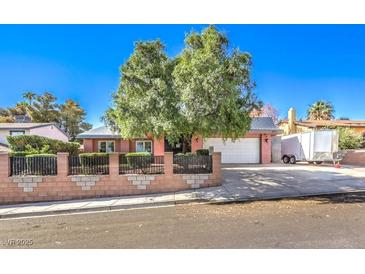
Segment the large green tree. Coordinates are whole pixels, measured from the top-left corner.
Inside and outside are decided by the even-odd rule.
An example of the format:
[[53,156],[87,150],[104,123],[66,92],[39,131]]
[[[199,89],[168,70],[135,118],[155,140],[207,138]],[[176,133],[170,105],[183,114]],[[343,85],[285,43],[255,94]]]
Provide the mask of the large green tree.
[[105,122],[121,132],[122,136],[126,138],[133,138],[143,136],[149,132],[158,137],[165,136],[170,143],[176,141],[182,136],[186,142],[190,141],[192,135],[210,136],[217,134],[224,138],[236,138],[241,136],[249,129],[251,120],[249,113],[260,104],[252,92],[253,84],[250,77],[251,59],[249,54],[241,52],[237,49],[230,50],[227,37],[213,26],[209,26],[200,33],[192,32],[185,38],[185,47],[177,57],[169,59],[164,51],[164,47],[160,41],[144,42],[138,42],[132,55],[121,68],[121,77],[119,89],[113,96],[113,105],[106,113],[104,117]]
[[161,137],[167,132],[172,135],[175,128],[175,123],[178,119],[176,105],[176,98],[173,86],[171,75],[173,67],[173,61],[169,59],[164,51],[164,45],[159,41],[153,41],[149,42],[136,42],[134,53],[120,69],[121,73],[121,78],[118,90],[113,96],[113,107],[108,110],[102,119],[110,126],[120,132],[123,137],[128,138],[140,137],[150,133],[157,137]]
[[46,123],[50,122],[55,123],[63,129],[68,135],[73,142],[78,134],[90,129],[92,125],[85,122],[86,114],[85,110],[77,103],[70,99],[66,100],[66,102],[62,104],[57,104],[57,98],[49,92],[46,92],[40,95],[32,92],[25,92],[22,97],[27,101],[19,101],[14,107],[4,108],[0,108],[0,122],[17,122],[17,116],[26,116],[32,122],[39,123],[46,122]]
[[334,118],[334,109],[333,105],[329,102],[323,101],[319,100],[321,101],[317,101],[311,105],[309,107],[307,111],[307,119],[310,120],[330,120]]
[[60,126],[70,138],[72,142],[75,140],[77,135],[92,128],[92,125],[85,122],[86,114],[85,110],[80,107],[79,103],[76,102],[68,98],[65,103],[59,106],[59,115],[58,122]]

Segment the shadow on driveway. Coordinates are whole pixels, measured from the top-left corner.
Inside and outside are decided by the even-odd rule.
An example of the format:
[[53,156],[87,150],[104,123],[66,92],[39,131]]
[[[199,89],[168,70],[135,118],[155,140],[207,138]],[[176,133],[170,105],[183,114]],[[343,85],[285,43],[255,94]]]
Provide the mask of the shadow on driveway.
[[336,169],[332,167],[324,166],[326,167],[306,165],[223,165],[222,171],[223,173],[223,187],[232,197],[244,199],[263,198],[279,198],[294,197],[302,195],[317,195],[336,193],[347,193],[357,191],[365,191],[365,174],[360,172],[356,172],[350,169]]

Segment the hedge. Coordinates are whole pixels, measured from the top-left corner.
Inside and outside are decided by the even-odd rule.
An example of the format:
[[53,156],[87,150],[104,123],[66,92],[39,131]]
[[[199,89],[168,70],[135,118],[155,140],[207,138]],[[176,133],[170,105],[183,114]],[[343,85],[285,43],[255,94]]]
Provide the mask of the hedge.
[[106,156],[110,155],[108,153],[100,152],[96,152],[94,153],[83,153],[79,154],[79,157],[99,157]]
[[209,150],[207,149],[200,149],[196,150],[196,155],[201,156],[208,156],[209,154]]
[[29,145],[37,151],[41,151],[45,146],[49,146],[48,152],[51,154],[55,154],[58,152],[67,152],[71,155],[76,155],[79,151],[80,144],[76,142],[65,142],[41,136],[33,135],[20,135],[18,136],[8,136],[7,139],[11,150],[16,153],[20,152],[24,152],[26,149],[26,145]]
[[127,160],[127,163],[130,168],[137,169],[141,169],[146,168],[150,166],[152,162],[152,157],[151,153],[145,152],[134,152],[130,153],[127,153],[125,156]]

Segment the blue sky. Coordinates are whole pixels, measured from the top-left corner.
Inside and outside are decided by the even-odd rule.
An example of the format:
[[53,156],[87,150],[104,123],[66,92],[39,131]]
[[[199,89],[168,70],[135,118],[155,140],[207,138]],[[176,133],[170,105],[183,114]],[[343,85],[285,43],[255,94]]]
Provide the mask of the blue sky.
[[[60,101],[70,98],[80,102],[88,113],[87,120],[96,126],[101,124],[100,117],[111,102],[111,93],[116,90],[119,80],[119,66],[132,54],[134,42],[138,40],[149,40],[159,38],[165,43],[167,52],[170,56],[174,56],[182,49],[185,34],[193,30],[201,30],[204,25],[0,25],[0,107],[12,106],[20,99],[23,92],[31,90],[38,93],[49,91],[55,94]],[[365,99],[365,26],[355,25],[216,25],[228,35],[231,45],[251,54],[253,58],[253,78],[257,85],[255,92],[264,102],[270,103],[279,109],[281,117],[285,117],[289,107],[293,106],[297,108],[299,117],[303,117],[309,104],[320,99],[329,100],[334,104],[337,117],[344,116],[354,119],[365,119],[364,105]]]

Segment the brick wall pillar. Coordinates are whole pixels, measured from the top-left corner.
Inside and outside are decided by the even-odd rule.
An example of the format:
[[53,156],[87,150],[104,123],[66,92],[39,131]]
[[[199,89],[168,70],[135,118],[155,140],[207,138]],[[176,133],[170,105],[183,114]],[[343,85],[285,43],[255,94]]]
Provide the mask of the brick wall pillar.
[[164,155],[164,171],[165,175],[169,176],[173,175],[173,152],[165,152]]
[[68,168],[69,168],[68,162],[69,158],[69,153],[65,152],[58,152],[57,155],[57,174],[58,176],[62,176],[64,177],[68,176],[69,172]]
[[110,176],[118,176],[119,174],[119,153],[110,153],[109,156],[109,172]]
[[261,137],[261,163],[263,164],[267,164],[271,163],[271,135],[267,134],[262,134]]
[[215,185],[221,185],[221,152],[213,152],[212,158],[213,166],[213,176],[215,183]]
[[194,153],[199,149],[203,149],[203,138],[200,136],[193,136],[191,142],[191,152]]
[[10,176],[10,162],[9,153],[7,152],[0,152],[0,178],[6,178]]

